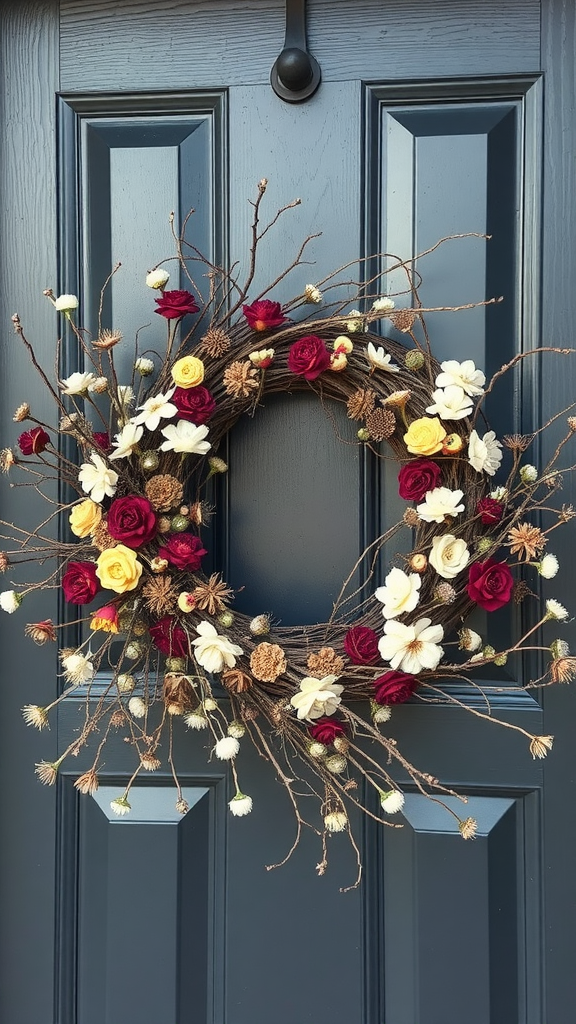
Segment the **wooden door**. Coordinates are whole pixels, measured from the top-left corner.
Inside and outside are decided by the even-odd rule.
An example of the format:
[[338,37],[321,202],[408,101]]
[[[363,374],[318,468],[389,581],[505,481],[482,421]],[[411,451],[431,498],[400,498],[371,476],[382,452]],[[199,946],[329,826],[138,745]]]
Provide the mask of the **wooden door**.
[[[493,241],[444,248],[427,263],[424,296],[429,305],[447,305],[495,294],[507,296],[498,310],[437,317],[430,326],[438,358],[471,357],[490,374],[517,351],[545,341],[571,344],[574,303],[572,170],[574,9],[569,0],[445,0],[439,3],[309,0],[309,43],[324,76],[316,96],[301,105],[284,104],[271,90],[268,76],[283,42],[283,3],[187,0],[172,4],[16,0],[2,4],[1,308],[4,331],[0,357],[2,437],[11,444],[13,407],[27,399],[45,414],[45,401],[11,332],[10,315],[17,310],[48,366],[55,343],[42,289],[78,292],[90,318],[102,280],[118,259],[124,266],[111,297],[114,318],[129,334],[145,319],[138,297],[142,272],[171,250],[167,213],[196,207],[194,232],[200,248],[226,265],[245,258],[254,186],[266,176],[270,211],[298,196],[303,200],[266,248],[266,280],[281,271],[306,234],[323,231],[314,246],[315,268],[296,273],[291,289],[372,251],[413,254],[451,232],[488,232]],[[54,791],[38,786],[32,765],[55,756],[78,725],[78,706],[67,704],[51,734],[27,732],[18,713],[24,703],[45,704],[58,691],[57,661],[22,638],[14,622],[3,615],[1,705],[0,1018],[8,1024],[486,1024],[567,1024],[576,996],[571,958],[575,935],[572,695],[567,687],[546,694],[541,705],[506,668],[494,678],[493,713],[558,739],[544,769],[517,741],[453,708],[409,704],[397,713],[396,735],[410,757],[468,796],[480,830],[474,844],[464,843],[432,805],[409,790],[403,830],[380,829],[357,821],[365,870],[361,888],[341,894],[355,873],[349,849],[334,836],[328,874],[318,878],[315,837],[306,837],[286,867],[266,872],[291,846],[292,824],[281,788],[257,755],[246,755],[244,783],[256,802],[249,820],[227,821],[227,779],[199,745],[183,738],[177,752],[190,810],[182,819],[175,811],[170,776],[159,771],[141,783],[131,820],[114,821],[108,805],[132,771],[121,737],[107,755],[103,783],[95,797],[79,798],[73,784],[84,765],[65,770]],[[396,498],[394,479],[343,460],[325,417],[303,399],[271,404],[264,417],[230,437],[232,533],[215,554],[249,611],[271,610],[286,623],[324,618],[335,589],[378,524],[392,519]],[[570,378],[547,371],[528,373],[491,413],[493,425],[529,429],[539,412],[567,406],[574,390]],[[2,515],[32,524],[41,518],[35,495],[1,487]],[[30,618],[57,618],[56,599],[47,592],[28,609]],[[567,556],[555,595],[573,608]],[[62,372],[76,368],[71,346]],[[511,629],[505,615],[493,629]]]

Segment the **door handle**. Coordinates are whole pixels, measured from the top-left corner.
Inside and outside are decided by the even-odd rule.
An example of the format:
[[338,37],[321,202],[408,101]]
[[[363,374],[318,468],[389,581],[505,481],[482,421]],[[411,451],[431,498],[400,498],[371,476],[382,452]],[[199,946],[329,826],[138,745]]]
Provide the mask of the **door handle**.
[[286,0],[286,26],[284,47],[273,66],[270,77],[271,85],[276,94],[285,101],[295,103],[304,101],[314,94],[321,82],[321,71],[316,59],[307,51],[306,26],[306,0]]

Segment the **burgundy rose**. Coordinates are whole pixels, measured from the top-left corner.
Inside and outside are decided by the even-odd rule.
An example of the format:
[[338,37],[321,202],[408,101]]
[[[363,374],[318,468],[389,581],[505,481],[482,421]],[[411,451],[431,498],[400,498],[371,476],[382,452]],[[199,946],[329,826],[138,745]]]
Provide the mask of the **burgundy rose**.
[[166,615],[148,630],[156,647],[164,654],[168,656],[179,657],[187,657],[189,654],[189,648],[188,637],[186,632],[174,617]]
[[250,327],[254,330],[260,332],[279,326],[287,320],[287,316],[283,315],[280,303],[265,299],[263,300],[258,300],[249,305],[243,305],[243,312]]
[[193,422],[196,426],[206,423],[215,411],[216,404],[208,389],[201,385],[189,388],[177,387],[174,392],[170,401],[177,407],[179,418]]
[[502,517],[503,511],[503,505],[497,500],[490,497],[486,497],[477,502],[476,513],[480,515],[482,523],[486,525],[493,525],[499,523]]
[[62,579],[62,587],[66,601],[75,604],[84,604],[89,603],[100,589],[100,583],[96,575],[96,565],[91,562],[76,562],[72,561],[68,565]]
[[433,461],[426,458],[417,458],[402,466],[398,475],[400,497],[406,500],[418,502],[422,501],[426,493],[440,485],[442,472],[440,466]]
[[468,595],[474,602],[487,611],[494,611],[502,607],[510,601],[513,589],[514,581],[508,565],[504,561],[500,563],[489,557],[486,561],[473,563],[469,571],[469,580],[467,586]]
[[349,657],[355,664],[364,665],[374,664],[379,659],[378,641],[378,637],[375,631],[368,627],[360,626],[355,626],[348,630],[344,640],[344,648]]
[[324,342],[317,336],[311,335],[303,337],[291,345],[288,356],[288,367],[291,372],[308,380],[314,380],[330,366],[330,354]]
[[331,717],[322,717],[309,727],[309,733],[312,739],[327,746],[333,743],[335,738],[344,735],[345,731],[345,727],[343,723]]
[[112,452],[112,446],[108,432],[94,432],[92,437],[97,446],[105,454]]
[[375,687],[374,699],[377,703],[385,705],[401,704],[408,701],[418,686],[418,677],[416,676],[397,671],[390,671],[374,680],[374,689]]
[[143,497],[131,495],[113,500],[108,513],[107,524],[108,533],[116,540],[131,548],[136,549],[147,543],[155,537],[157,530],[157,517],[149,501]]
[[198,307],[193,295],[189,291],[183,290],[172,290],[170,291],[164,291],[160,298],[155,299],[157,306],[155,312],[163,316],[167,319],[178,319],[187,314],[198,312]]
[[171,564],[181,569],[199,570],[201,563],[201,559],[207,552],[199,538],[189,533],[175,533],[167,536],[164,546],[159,549],[158,557],[165,559]]
[[37,454],[45,450],[50,441],[49,434],[41,427],[37,427],[22,433],[18,439],[18,444],[22,453],[25,455]]

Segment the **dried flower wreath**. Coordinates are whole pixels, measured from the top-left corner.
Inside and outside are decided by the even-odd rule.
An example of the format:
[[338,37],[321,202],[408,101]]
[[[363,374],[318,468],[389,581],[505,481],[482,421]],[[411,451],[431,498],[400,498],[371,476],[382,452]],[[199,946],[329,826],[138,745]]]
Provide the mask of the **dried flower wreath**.
[[[567,432],[542,470],[524,461],[525,451],[552,420],[529,436],[497,437],[479,424],[484,400],[505,373],[533,352],[519,355],[487,381],[471,360],[436,362],[430,350],[415,262],[388,257],[386,270],[354,285],[355,302],[327,302],[327,292],[341,286],[344,266],[285,305],[266,297],[302,260],[309,236],[292,264],[258,297],[249,301],[261,239],[293,203],[282,208],[262,230],[258,221],[267,181],[261,181],[254,204],[249,272],[242,286],[232,272],[211,264],[184,238],[188,217],[175,240],[179,265],[193,290],[167,290],[169,273],[160,265],[148,273],[145,284],[158,292],[155,312],[167,321],[168,340],[160,367],[136,351],[132,384],[119,384],[114,359],[122,334],[99,323],[95,339],[74,323],[77,297],[45,293],[73,329],[87,368],[53,384],[39,364],[16,314],[12,321],[61,416],[58,429],[37,420],[26,401],[15,410],[14,421],[28,424],[14,447],[1,451],[1,469],[31,473],[37,490],[56,473],[78,496],[59,505],[33,533],[5,522],[13,549],[0,553],[0,572],[24,562],[56,558],[56,568],[45,579],[0,593],[0,608],[13,614],[32,590],[60,586],[67,606],[100,605],[85,615],[86,640],[60,653],[65,689],[50,706],[26,705],[25,722],[43,730],[56,706],[70,696],[86,700],[85,726],[55,762],[36,765],[39,780],[53,785],[62,762],[100,734],[93,766],[74,783],[82,794],[96,791],[102,751],[111,728],[124,728],[136,758],[135,773],[111,806],[119,816],[130,812],[130,789],[140,771],[160,768],[161,738],[179,716],[187,728],[209,736],[208,748],[230,767],[235,792],[228,806],[236,817],[250,813],[253,799],[242,791],[237,758],[246,735],[273,766],[288,793],[298,823],[292,853],[306,824],[323,838],[322,873],[327,863],[326,834],[346,831],[359,856],[346,811],[348,801],[380,821],[357,783],[376,791],[384,816],[400,813],[405,799],[393,771],[397,765],[419,791],[444,804],[442,794],[459,795],[403,757],[387,726],[394,706],[417,696],[451,702],[493,722],[490,711],[469,706],[443,690],[442,680],[465,681],[482,688],[470,675],[479,664],[504,664],[509,653],[534,648],[534,635],[546,621],[568,619],[567,609],[550,597],[534,625],[505,650],[494,651],[464,621],[476,605],[491,613],[532,593],[518,568],[550,580],[559,569],[555,554],[545,552],[549,534],[576,513],[553,499],[561,484],[558,461],[576,425],[570,416]],[[252,618],[229,609],[235,593],[219,573],[204,574],[202,529],[211,511],[202,495],[207,479],[228,469],[216,451],[240,416],[253,415],[265,395],[305,389],[344,406],[357,427],[357,444],[398,460],[399,495],[408,503],[402,519],[373,541],[349,573],[328,623],[283,629],[264,614]],[[382,546],[401,529],[410,548],[370,596],[355,584],[357,567],[368,561],[368,584],[382,558]],[[563,639],[538,648],[547,658],[544,674],[528,687],[574,679],[576,663]],[[306,785],[319,799],[324,827],[305,821],[301,809],[297,759],[307,764]],[[388,271],[400,269],[406,274],[406,308],[398,308],[381,287]],[[26,624],[25,633],[40,645],[55,640],[61,625],[49,620]],[[525,734],[533,757],[545,757],[553,737],[532,735],[515,725],[499,723]],[[67,520],[75,540],[54,541],[42,531],[56,518]],[[211,283],[205,303],[190,273],[190,260],[199,260]],[[93,695],[94,679],[111,655],[115,669],[102,697]],[[375,320],[403,333],[411,347],[369,331]],[[191,350],[196,328],[181,338],[184,316],[211,323]],[[57,434],[70,435],[77,444],[77,461],[63,452]],[[455,815],[463,838],[475,835],[475,820]],[[168,743],[168,757],[177,787],[177,810],[187,812]],[[497,484],[505,447],[511,463]],[[566,355],[571,349],[537,349]],[[446,644],[459,652],[447,658]]]

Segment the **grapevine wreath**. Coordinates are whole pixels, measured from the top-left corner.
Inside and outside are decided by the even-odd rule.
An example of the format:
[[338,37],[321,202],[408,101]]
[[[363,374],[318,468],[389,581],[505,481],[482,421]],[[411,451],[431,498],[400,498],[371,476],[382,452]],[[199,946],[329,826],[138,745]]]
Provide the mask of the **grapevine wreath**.
[[[11,549],[0,553],[0,570],[17,577],[19,563],[55,561],[49,575],[30,583],[15,582],[0,594],[0,608],[14,614],[35,589],[59,588],[63,594],[64,620],[27,623],[24,632],[39,645],[52,642],[71,619],[85,624],[76,646],[59,651],[65,687],[52,705],[23,707],[26,724],[45,729],[56,706],[69,697],[86,702],[83,725],[56,762],[41,761],[35,768],[41,783],[54,784],[63,761],[93,742],[95,761],[74,783],[81,793],[94,793],[109,731],[122,729],[134,752],[134,774],[111,807],[119,816],[130,812],[130,790],[139,773],[159,769],[166,752],[176,782],[178,811],[187,812],[172,754],[171,731],[180,726],[231,769],[231,814],[242,817],[252,810],[252,797],[242,790],[242,748],[249,738],[272,765],[288,793],[297,819],[296,846],[304,824],[322,836],[324,871],[328,834],[350,832],[347,807],[351,803],[387,824],[400,825],[404,797],[397,774],[455,814],[463,838],[473,837],[477,824],[442,798],[458,795],[404,757],[393,737],[394,706],[410,700],[446,700],[492,721],[489,708],[471,707],[442,687],[447,680],[482,686],[471,674],[480,664],[503,664],[511,653],[534,647],[545,621],[568,619],[568,611],[551,596],[540,601],[532,591],[538,577],[553,579],[559,562],[547,548],[549,534],[576,514],[558,499],[561,481],[558,463],[576,424],[569,416],[565,436],[546,465],[536,468],[526,454],[539,435],[495,437],[482,416],[485,398],[527,353],[515,358],[489,381],[470,359],[437,362],[430,351],[415,262],[386,257],[385,269],[362,283],[346,281],[346,301],[329,299],[342,291],[343,267],[283,305],[272,296],[302,259],[309,237],[285,272],[264,292],[252,293],[260,241],[291,203],[261,229],[259,218],[266,182],[262,181],[255,201],[247,281],[209,262],[185,238],[186,224],[175,238],[178,264],[190,287],[170,290],[168,271],[160,263],[145,277],[156,315],[167,323],[167,348],[157,360],[141,355],[137,337],[131,381],[118,379],[115,347],[127,345],[118,329],[100,324],[94,336],[76,325],[77,297],[45,292],[77,339],[81,368],[64,379],[51,378],[40,366],[16,314],[12,322],[59,413],[57,427],[40,421],[25,400],[13,414],[21,434],[0,456],[15,486],[22,471],[44,497],[44,483],[57,475],[71,490],[33,533],[5,521]],[[257,415],[267,395],[305,390],[315,394],[329,416],[330,402],[345,406],[355,443],[379,458],[396,458],[404,516],[370,544],[344,582],[329,623],[285,628],[266,613],[250,617],[234,610],[234,591],[219,572],[204,573],[205,527],[213,510],[206,498],[208,480],[227,471],[221,444],[240,417]],[[491,614],[526,597],[538,607],[528,630],[506,650],[495,651],[465,621],[477,606]],[[528,687],[573,679],[576,663],[563,639],[539,643],[543,674]],[[398,531],[404,531],[404,555],[385,565],[382,547]],[[391,298],[383,288],[390,270],[405,271],[406,294]],[[552,736],[535,736],[506,723],[526,736],[532,756],[542,758],[552,746]],[[318,796],[321,824],[303,816],[302,791]],[[205,301],[191,271],[199,262],[211,292]],[[368,565],[363,587],[354,582],[360,565]],[[61,540],[49,537],[52,521],[60,523]]]

